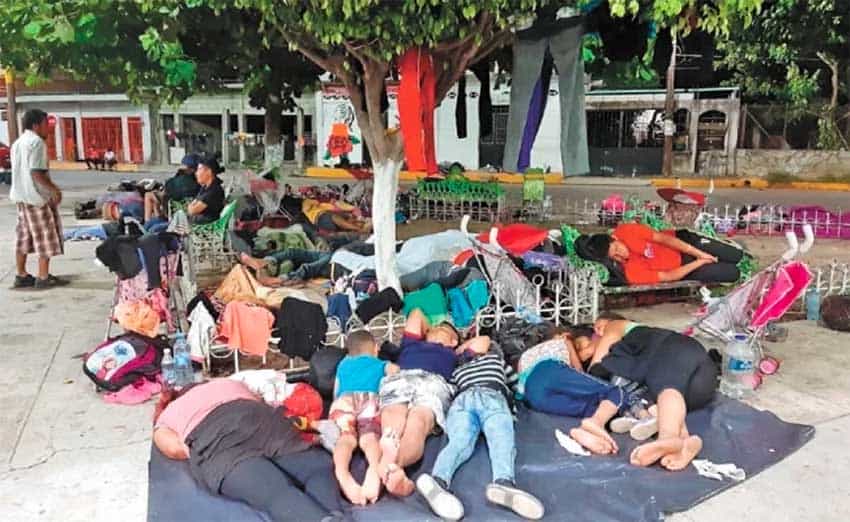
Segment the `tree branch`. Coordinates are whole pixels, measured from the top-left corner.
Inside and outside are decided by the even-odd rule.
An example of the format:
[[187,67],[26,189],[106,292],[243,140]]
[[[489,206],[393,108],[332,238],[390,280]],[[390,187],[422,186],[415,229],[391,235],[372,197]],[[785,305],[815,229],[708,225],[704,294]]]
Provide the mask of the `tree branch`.
[[[449,45],[456,51],[461,49],[459,58],[454,52],[450,55],[444,52],[438,51],[436,57],[441,67],[438,73],[438,78],[435,95],[436,103],[440,103],[455,83],[459,80],[473,60],[477,55],[479,60],[483,58],[499,46],[492,43],[492,38],[497,38],[497,44],[501,44],[501,32],[488,38],[494,27],[495,20],[489,12],[482,12],[475,29],[457,45]],[[478,37],[487,42],[484,46],[475,41]],[[487,48],[486,54],[479,52]]]
[[503,30],[493,35],[492,39],[484,45],[480,47],[468,65],[469,66],[474,65],[500,48],[505,46],[513,40],[515,35],[509,30]]

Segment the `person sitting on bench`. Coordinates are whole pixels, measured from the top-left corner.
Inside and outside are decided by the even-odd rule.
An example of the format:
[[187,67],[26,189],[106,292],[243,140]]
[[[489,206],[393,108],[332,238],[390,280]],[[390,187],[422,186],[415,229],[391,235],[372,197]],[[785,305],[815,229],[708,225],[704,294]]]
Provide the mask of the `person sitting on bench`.
[[85,156],[85,161],[86,165],[89,170],[93,169],[96,170],[103,169],[104,162],[102,157],[95,147],[91,146],[87,148]]
[[103,164],[105,169],[111,170],[115,170],[115,166],[117,165],[118,161],[115,153],[111,147],[109,147],[104,154],[103,159]]
[[576,239],[576,252],[584,259],[599,262],[610,268],[621,269],[628,285],[647,285],[684,280],[692,280],[707,283],[729,283],[737,281],[741,275],[737,265],[745,253],[735,246],[682,229],[678,230],[655,231],[646,225],[635,223],[625,223],[620,225],[610,234],[583,235]]

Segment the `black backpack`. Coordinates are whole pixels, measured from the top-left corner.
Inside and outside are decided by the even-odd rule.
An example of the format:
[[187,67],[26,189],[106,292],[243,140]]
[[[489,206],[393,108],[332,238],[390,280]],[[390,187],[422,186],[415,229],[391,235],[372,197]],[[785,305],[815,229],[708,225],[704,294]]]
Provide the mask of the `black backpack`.
[[346,352],[336,347],[328,346],[320,348],[314,352],[310,359],[309,363],[310,373],[309,382],[319,393],[324,399],[329,400],[333,398],[334,385],[337,366],[345,356]]

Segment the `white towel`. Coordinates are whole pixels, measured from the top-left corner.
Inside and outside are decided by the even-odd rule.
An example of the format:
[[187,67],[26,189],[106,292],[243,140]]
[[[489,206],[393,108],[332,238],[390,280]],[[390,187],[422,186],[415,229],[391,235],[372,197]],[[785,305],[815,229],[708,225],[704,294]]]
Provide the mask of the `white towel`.
[[744,470],[738,467],[733,463],[716,464],[706,459],[695,459],[691,463],[697,471],[699,475],[716,480],[722,481],[725,477],[737,482],[742,481],[746,479],[746,474]]
[[560,430],[555,430],[555,437],[559,444],[571,454],[582,456],[591,456],[590,452],[586,450],[576,441],[571,437],[565,434]]

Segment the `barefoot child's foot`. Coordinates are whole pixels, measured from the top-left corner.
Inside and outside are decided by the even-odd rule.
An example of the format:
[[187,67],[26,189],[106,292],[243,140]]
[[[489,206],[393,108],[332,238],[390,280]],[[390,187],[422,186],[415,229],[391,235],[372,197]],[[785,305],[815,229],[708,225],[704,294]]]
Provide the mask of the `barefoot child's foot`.
[[664,456],[661,460],[661,465],[671,471],[680,471],[686,467],[699,453],[703,446],[701,438],[695,435],[692,435],[684,440],[682,450],[677,453]]
[[570,431],[569,435],[584,448],[593,453],[598,455],[611,454],[613,449],[605,440],[581,428],[575,428]]
[[344,475],[339,474],[337,477],[338,482],[343,493],[350,502],[355,505],[366,505],[366,499],[361,488],[350,474]]
[[408,496],[414,492],[415,485],[406,475],[403,469],[394,464],[389,467],[385,485],[388,492],[397,496]]
[[247,253],[242,253],[240,256],[241,263],[255,270],[259,270],[266,266],[266,261],[250,257]]
[[613,454],[618,451],[618,445],[605,429],[605,428],[595,423],[590,419],[587,418],[582,420],[581,425],[582,429],[593,434],[598,437],[606,441],[607,444],[611,446]]
[[630,456],[630,463],[636,466],[645,467],[652,465],[664,456],[677,453],[682,450],[683,440],[677,437],[672,438],[661,439],[638,446],[632,452]]
[[372,503],[376,502],[380,496],[382,484],[380,476],[376,468],[370,466],[367,470],[362,487],[362,492],[367,502]]

